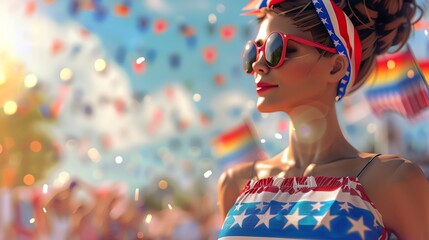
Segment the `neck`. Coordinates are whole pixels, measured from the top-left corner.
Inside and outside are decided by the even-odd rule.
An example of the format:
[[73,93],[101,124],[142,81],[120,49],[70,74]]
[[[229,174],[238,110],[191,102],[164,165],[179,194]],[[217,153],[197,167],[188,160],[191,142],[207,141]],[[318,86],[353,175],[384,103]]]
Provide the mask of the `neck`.
[[293,167],[306,169],[310,164],[324,164],[347,158],[357,157],[358,151],[345,139],[338,122],[334,103],[328,106],[317,103],[302,106],[289,113],[290,121],[291,119],[289,134],[289,147],[283,152],[282,161]]

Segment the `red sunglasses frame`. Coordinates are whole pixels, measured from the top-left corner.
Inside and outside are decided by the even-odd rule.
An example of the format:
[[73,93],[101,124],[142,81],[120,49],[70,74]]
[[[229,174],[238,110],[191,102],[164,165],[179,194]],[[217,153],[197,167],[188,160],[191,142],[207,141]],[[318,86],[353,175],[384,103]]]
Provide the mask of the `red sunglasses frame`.
[[[312,47],[318,48],[322,50],[324,50],[331,53],[337,53],[336,49],[332,47],[329,47],[320,43],[319,43],[306,39],[290,34],[285,34],[281,32],[278,32],[274,31],[276,32],[271,32],[265,39],[264,43],[260,46],[256,46],[258,45],[252,40],[248,41],[248,42],[245,46],[247,47],[250,42],[253,43],[253,44],[256,49],[256,58],[252,64],[257,61],[260,52],[264,52],[264,60],[269,68],[278,68],[284,63],[286,55],[287,43],[288,40],[292,40],[299,43]],[[265,47],[267,43],[268,38],[274,34],[278,34],[282,37],[283,43],[283,45],[281,57],[278,63],[274,66],[270,66],[266,58],[265,49]],[[252,65],[252,71],[250,72],[245,72],[250,74],[253,73],[253,69]]]

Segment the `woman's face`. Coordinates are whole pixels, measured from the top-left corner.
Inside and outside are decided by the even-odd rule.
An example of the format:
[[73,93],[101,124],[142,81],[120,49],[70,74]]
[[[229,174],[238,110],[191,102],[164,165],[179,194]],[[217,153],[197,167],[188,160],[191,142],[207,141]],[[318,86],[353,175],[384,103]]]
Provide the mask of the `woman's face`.
[[[264,60],[262,51],[253,65],[255,85],[258,97],[257,107],[260,112],[273,112],[277,111],[290,112],[296,107],[304,105],[315,101],[320,102],[328,94],[328,84],[324,78],[329,77],[330,66],[331,64],[329,58],[322,56],[316,48],[305,45],[289,40],[287,44],[286,57],[284,62],[279,68],[269,68]],[[293,35],[307,39],[312,40],[310,32],[303,32],[293,25],[291,20],[283,16],[279,16],[273,13],[267,13],[266,17],[262,21],[255,41],[259,47],[262,45],[269,34],[275,31]]]

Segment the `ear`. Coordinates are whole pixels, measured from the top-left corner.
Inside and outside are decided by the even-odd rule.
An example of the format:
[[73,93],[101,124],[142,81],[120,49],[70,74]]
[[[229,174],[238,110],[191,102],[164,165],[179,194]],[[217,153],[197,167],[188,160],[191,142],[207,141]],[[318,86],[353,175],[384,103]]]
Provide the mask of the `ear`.
[[341,80],[346,74],[348,69],[348,64],[349,64],[347,59],[346,56],[338,54],[334,54],[330,59],[330,63],[331,69],[330,73],[332,77],[332,82],[337,82]]

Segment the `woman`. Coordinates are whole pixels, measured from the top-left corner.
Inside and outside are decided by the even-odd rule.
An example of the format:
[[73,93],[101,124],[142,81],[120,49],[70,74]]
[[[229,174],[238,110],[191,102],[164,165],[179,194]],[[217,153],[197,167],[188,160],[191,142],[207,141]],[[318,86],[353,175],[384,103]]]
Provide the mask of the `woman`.
[[255,40],[247,43],[243,52],[243,65],[245,72],[253,74],[258,96],[257,107],[260,112],[284,111],[290,118],[289,146],[273,158],[258,162],[237,165],[223,173],[218,184],[218,201],[221,215],[225,220],[219,235],[220,239],[247,239],[251,237],[286,239],[387,239],[391,232],[401,239],[429,239],[429,188],[426,178],[421,169],[410,161],[395,155],[383,155],[358,151],[344,137],[339,126],[335,109],[335,102],[360,87],[373,69],[376,56],[385,53],[393,47],[400,48],[405,44],[410,33],[415,14],[421,8],[412,0],[334,0],[269,0],[260,2],[253,12],[260,19],[259,30]]

